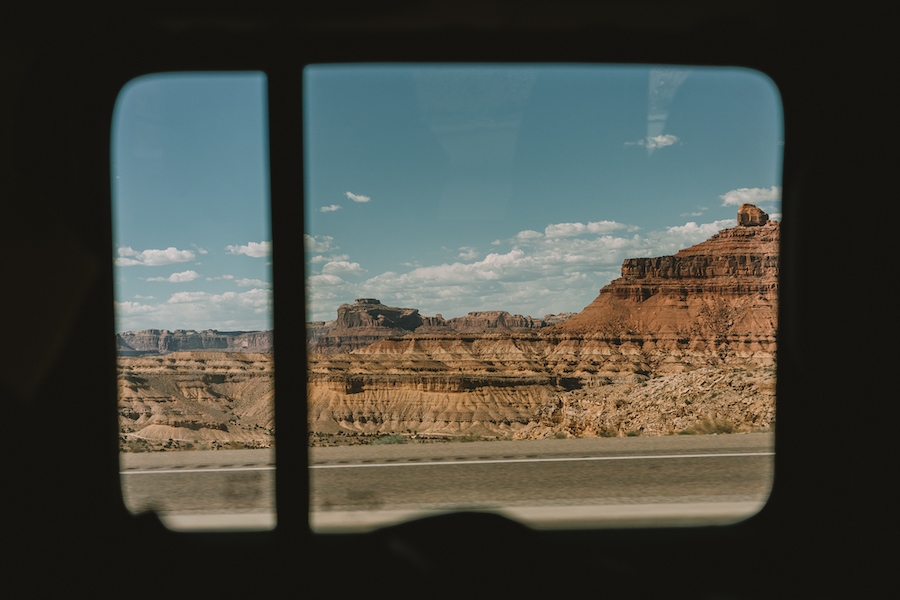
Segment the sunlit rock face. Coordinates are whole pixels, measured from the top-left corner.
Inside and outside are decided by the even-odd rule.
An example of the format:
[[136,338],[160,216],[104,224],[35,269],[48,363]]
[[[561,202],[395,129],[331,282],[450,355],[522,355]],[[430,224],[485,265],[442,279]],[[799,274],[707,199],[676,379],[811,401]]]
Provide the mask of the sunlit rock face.
[[400,335],[394,334],[343,355],[310,355],[308,389],[311,431],[324,433],[393,434],[428,436],[478,435],[488,437],[538,438],[553,435],[661,435],[681,432],[769,430],[774,424],[774,387],[777,314],[779,225],[754,206],[744,205],[738,213],[738,224],[672,256],[624,260],[621,277],[603,288],[594,302],[577,315],[555,324],[498,311],[473,313],[459,319],[425,318],[423,325]]
[[744,205],[739,215],[759,212],[761,225],[739,226],[721,231],[705,241],[670,256],[626,259],[622,267],[622,276],[600,290],[598,297],[579,314],[551,330],[555,334],[613,334],[620,331],[672,347],[672,342],[687,346],[712,345],[730,352],[753,349],[774,356],[777,321],[779,224],[768,220],[766,215],[751,205]]
[[414,332],[420,334],[449,333],[480,333],[525,331],[539,329],[547,325],[543,320],[519,315],[512,315],[505,311],[489,311],[471,312],[463,317],[444,319],[441,314],[431,317],[420,315],[418,309],[386,306],[377,299],[365,298],[356,300],[353,304],[346,304],[339,306],[336,320],[325,323],[308,324],[308,351],[317,354],[332,354],[349,352],[363,348],[384,339],[404,336]]
[[117,366],[118,376],[118,404],[121,446],[125,450],[206,449],[226,447],[268,447],[274,442],[274,375],[272,354],[220,352],[176,352],[164,355],[133,357],[119,357]]
[[336,319],[321,327],[312,341],[308,332],[309,351],[313,353],[335,354],[349,352],[367,346],[384,338],[404,335],[410,333],[423,324],[423,320],[417,309],[386,306],[376,299],[365,298],[355,300],[354,304],[343,304],[338,309]]
[[741,205],[738,212],[738,226],[759,226],[766,225],[769,219],[768,214],[751,204],[745,204],[747,203]]
[[[582,313],[533,319],[499,310],[475,312],[455,319],[423,316],[415,309],[386,306],[376,299],[363,299],[341,306],[334,321],[310,324],[306,339],[310,351],[306,379],[295,377],[298,402],[305,384],[311,443],[361,443],[387,433],[407,438],[503,438],[532,439],[561,436],[611,436],[770,430],[774,427],[779,225],[745,206],[739,213],[753,218],[672,256],[624,260],[621,277],[607,285]],[[172,332],[161,330],[125,335],[119,341],[133,350],[158,356],[119,357],[119,406],[122,447],[131,450],[266,446],[274,440],[274,377],[272,355],[227,350],[265,346],[266,333]],[[187,344],[211,346],[220,351],[170,352]]]

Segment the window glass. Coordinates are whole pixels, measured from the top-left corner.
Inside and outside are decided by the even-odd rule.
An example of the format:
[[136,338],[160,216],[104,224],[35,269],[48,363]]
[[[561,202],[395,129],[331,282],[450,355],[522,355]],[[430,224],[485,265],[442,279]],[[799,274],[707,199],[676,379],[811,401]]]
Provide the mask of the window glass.
[[177,529],[273,528],[274,434],[272,347],[271,249],[269,203],[266,80],[262,73],[186,73],[149,75],[132,81],[120,92],[113,121],[111,154],[114,226],[115,303],[122,487],[130,511],[158,510],[166,525]]
[[746,69],[634,66],[516,65],[316,65],[304,70],[304,128],[311,522],[315,531],[359,530],[435,512],[463,509],[497,510],[538,527],[711,524],[733,522],[758,512],[770,492],[773,465],[782,127],[780,96],[768,77]]

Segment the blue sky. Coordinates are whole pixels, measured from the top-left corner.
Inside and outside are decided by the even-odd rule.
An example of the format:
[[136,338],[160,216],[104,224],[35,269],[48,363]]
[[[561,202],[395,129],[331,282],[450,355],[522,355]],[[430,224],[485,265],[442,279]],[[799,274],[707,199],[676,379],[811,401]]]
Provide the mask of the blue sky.
[[[738,204],[750,201],[779,218],[782,129],[778,92],[765,77],[745,70],[561,66],[309,66],[304,73],[305,106],[306,240],[308,320],[331,320],[339,305],[363,296],[449,318],[477,310],[502,310],[534,316],[583,309],[619,271],[623,258],[671,254],[733,224]],[[134,81],[121,94],[113,130],[114,208],[118,330],[160,328],[269,329],[270,275],[265,97],[265,78],[258,73],[226,76],[154,76]]]

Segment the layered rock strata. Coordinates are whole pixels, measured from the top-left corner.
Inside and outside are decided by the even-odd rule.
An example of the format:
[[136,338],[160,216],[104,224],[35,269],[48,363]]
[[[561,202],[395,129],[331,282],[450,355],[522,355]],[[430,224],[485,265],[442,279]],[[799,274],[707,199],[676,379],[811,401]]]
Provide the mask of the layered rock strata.
[[274,440],[274,384],[272,354],[214,352],[175,352],[164,356],[142,357],[119,357],[118,362],[118,405],[120,425],[120,444],[124,450],[209,449],[225,447],[269,447]]
[[273,346],[273,331],[223,332],[213,330],[196,331],[192,330],[182,330],[150,329],[140,331],[119,333],[116,337],[118,355],[124,356],[165,355],[173,352],[194,351],[216,351],[258,353],[271,353]]
[[[475,311],[463,317],[444,319],[441,314],[431,317],[420,315],[417,309],[388,306],[373,298],[356,299],[353,304],[344,304],[339,307],[335,321],[307,324],[308,351],[318,354],[330,354],[350,352],[366,347],[382,339],[404,336],[413,333],[421,334],[513,332],[530,331],[545,327],[549,324],[543,320],[521,315],[512,315],[505,311]],[[549,315],[556,323],[565,320],[554,315]]]
[[420,436],[479,435],[489,437],[545,437],[549,435],[624,435],[687,432],[770,430],[774,425],[774,386],[777,315],[779,226],[757,208],[745,204],[738,213],[739,226],[721,231],[705,242],[666,257],[626,259],[623,264],[622,277],[608,284],[585,310],[557,325],[489,332],[476,327],[472,333],[420,327],[412,332],[388,336],[346,354],[310,356],[308,388],[311,431],[326,433],[401,434]]
[[753,344],[774,355],[777,320],[779,224],[768,220],[763,226],[741,226],[721,231],[703,243],[680,251],[673,256],[625,259],[622,268],[622,276],[600,290],[598,297],[578,315],[553,328],[553,333],[586,335],[597,334],[609,336],[619,333],[665,341],[679,340],[718,345]]
[[[533,319],[500,311],[475,312],[456,319],[421,316],[417,310],[387,306],[372,298],[341,306],[336,319],[308,327],[309,360],[306,380],[310,430],[316,443],[357,442],[388,434],[402,438],[534,438],[571,436],[652,435],[771,430],[774,426],[779,226],[754,206],[742,206],[737,225],[672,256],[625,259],[621,277],[603,288],[586,310],[569,318]],[[228,352],[176,352],[163,355],[119,358],[119,401],[123,448],[135,450],[189,447],[263,446],[271,443],[273,428],[272,355]],[[162,332],[122,337],[136,351],[170,352],[198,332]],[[236,341],[266,339],[200,331],[203,343],[233,348]]]

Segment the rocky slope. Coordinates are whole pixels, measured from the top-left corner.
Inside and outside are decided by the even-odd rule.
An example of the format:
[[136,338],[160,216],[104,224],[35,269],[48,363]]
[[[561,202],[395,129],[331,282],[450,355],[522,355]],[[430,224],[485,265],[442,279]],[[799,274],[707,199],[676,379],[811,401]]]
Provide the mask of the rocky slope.
[[[745,204],[738,213],[738,225],[668,257],[625,259],[621,277],[600,290],[597,299],[580,313],[534,319],[501,311],[475,312],[456,319],[422,316],[416,309],[389,307],[372,298],[341,306],[334,321],[311,324],[306,335],[309,353],[307,387],[311,444],[362,443],[387,434],[397,439],[509,438],[524,439],[571,436],[662,435],[680,433],[767,431],[774,427],[779,226],[757,208]],[[168,352],[188,343],[218,344],[224,352],[178,352],[155,356],[119,358],[120,409],[123,447],[134,450],[184,447],[263,446],[272,442],[272,355],[228,352],[235,348],[265,347],[266,333],[224,334],[217,332],[168,332],[164,330],[121,338],[137,352]]]
[[626,259],[622,267],[622,276],[602,289],[596,299],[579,314],[554,328],[554,333],[587,335],[598,333],[608,336],[623,333],[665,342],[690,340],[716,346],[752,344],[774,355],[777,320],[779,224],[767,220],[764,212],[745,204],[741,209],[748,213],[753,209],[763,214],[756,216],[757,225],[742,225],[722,231],[702,243],[680,251],[673,256]]
[[[626,259],[621,278],[610,283],[584,311],[556,325],[459,329],[421,325],[410,331],[398,331],[346,353],[310,355],[308,392],[311,431],[321,434],[401,434],[420,437],[467,436],[531,438],[552,435],[652,435],[685,432],[770,430],[774,425],[774,381],[776,349],[779,226],[754,206],[744,205],[738,213],[738,226],[722,231],[706,241],[669,257]],[[345,327],[343,335],[352,339],[353,327]]]
[[119,357],[118,362],[118,402],[120,426],[120,445],[125,450],[202,449],[270,446],[274,438],[274,381],[271,354],[212,352],[175,352],[164,356],[142,357]]

